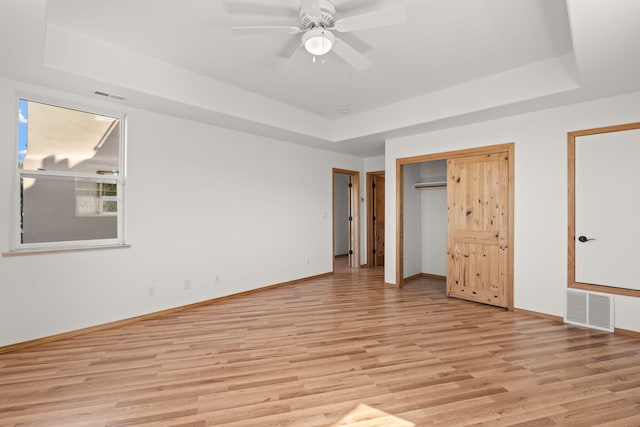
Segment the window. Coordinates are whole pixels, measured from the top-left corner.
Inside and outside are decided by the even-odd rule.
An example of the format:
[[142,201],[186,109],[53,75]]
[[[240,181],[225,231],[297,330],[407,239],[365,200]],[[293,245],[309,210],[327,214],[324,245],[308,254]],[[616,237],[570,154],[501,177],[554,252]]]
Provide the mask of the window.
[[123,180],[122,117],[117,115],[107,115],[67,108],[20,98],[18,102],[18,149],[17,168],[19,188],[16,242],[15,249],[61,248],[123,244]]

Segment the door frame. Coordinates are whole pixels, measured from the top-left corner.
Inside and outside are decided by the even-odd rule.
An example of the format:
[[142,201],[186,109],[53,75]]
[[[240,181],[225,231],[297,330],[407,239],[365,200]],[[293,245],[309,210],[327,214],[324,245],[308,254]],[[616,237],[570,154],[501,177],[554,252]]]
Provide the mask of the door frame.
[[509,167],[508,190],[509,201],[508,206],[509,211],[508,228],[508,244],[507,289],[507,309],[512,311],[514,307],[513,301],[514,263],[514,155],[515,143],[510,143],[465,149],[439,153],[428,154],[396,159],[396,286],[400,289],[403,285],[404,279],[403,275],[404,267],[404,165],[437,160],[443,160],[498,153],[507,152]]
[[332,271],[335,271],[335,184],[335,178],[336,174],[350,175],[352,187],[350,202],[352,207],[351,212],[352,219],[350,231],[350,247],[353,252],[353,259],[354,263],[353,268],[360,268],[360,177],[360,171],[355,171],[336,168],[332,168],[332,249],[331,253],[332,257]]
[[385,176],[385,170],[380,171],[367,172],[366,177],[366,198],[367,202],[366,209],[366,221],[367,237],[366,241],[367,245],[367,252],[366,263],[367,267],[372,267],[376,264],[373,256],[372,249],[374,245],[374,233],[373,210],[374,201],[373,199],[374,195],[372,183],[375,176]]
[[607,133],[640,129],[640,122],[603,127],[578,131],[568,132],[567,142],[568,152],[568,232],[567,239],[568,247],[567,286],[570,288],[636,297],[640,297],[640,290],[620,288],[610,286],[589,284],[575,281],[575,215],[576,211],[575,200],[575,189],[576,179],[575,174],[576,170],[575,159],[576,137]]

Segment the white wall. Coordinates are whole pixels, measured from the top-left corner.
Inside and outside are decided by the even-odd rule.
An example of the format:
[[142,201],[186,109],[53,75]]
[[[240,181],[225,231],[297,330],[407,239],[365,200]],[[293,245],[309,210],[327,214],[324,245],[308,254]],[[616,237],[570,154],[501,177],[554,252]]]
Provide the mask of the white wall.
[[[422,238],[421,242],[422,249],[421,272],[424,273],[442,276],[446,275],[447,215],[447,193],[446,188],[437,187],[433,188],[426,188],[419,190],[421,195],[422,213],[421,228]],[[429,182],[446,181],[446,159],[421,163],[421,182]]]
[[349,242],[348,211],[349,194],[348,187],[349,178],[348,175],[336,173],[334,179],[334,255],[341,255],[348,254],[349,246]]
[[[410,277],[421,273],[422,247],[421,235],[422,217],[421,191],[414,188],[414,184],[421,181],[420,175],[421,169],[421,164],[408,164],[404,166],[404,178],[403,182],[404,192],[404,247],[403,251],[404,255],[404,277]],[[389,223],[385,221],[385,228],[389,227]],[[387,251],[387,242],[385,242],[385,251]],[[385,252],[385,261],[388,256]],[[385,204],[387,199],[385,194]]]
[[[128,107],[124,104],[104,103],[0,78],[0,179],[0,252],[10,250],[13,183],[16,160],[16,92],[37,95],[94,108],[123,109],[128,121],[126,199],[126,237],[132,248],[0,258],[0,346],[73,330],[332,271],[332,167],[363,172],[363,159],[324,151]],[[149,285],[157,286],[155,297],[146,296]],[[184,280],[190,280],[191,288],[184,290]],[[220,274],[220,284],[214,284],[215,274]]]
[[[564,300],[567,278],[567,132],[571,131],[640,121],[640,92],[625,95],[455,128],[389,140],[386,146],[386,223],[386,248],[385,282],[395,283],[396,264],[393,255],[395,251],[395,164],[397,158],[512,142],[515,142],[515,232],[514,289],[515,307],[560,316],[564,314]],[[616,296],[616,327],[640,332],[640,300]]]
[[364,166],[365,172],[374,172],[383,171],[385,168],[385,156],[379,156],[377,157],[370,157],[364,159]]
[[447,258],[446,254],[447,238],[447,193],[446,188],[426,188],[421,190],[422,216],[421,242],[422,246],[421,272],[429,274],[444,276],[446,275],[446,264]]

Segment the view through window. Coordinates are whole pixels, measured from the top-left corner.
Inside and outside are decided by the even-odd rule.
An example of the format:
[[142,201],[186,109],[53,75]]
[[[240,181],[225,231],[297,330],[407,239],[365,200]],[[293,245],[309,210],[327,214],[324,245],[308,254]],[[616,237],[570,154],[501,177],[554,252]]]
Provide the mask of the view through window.
[[100,244],[122,244],[122,192],[121,171],[122,155],[121,118],[20,99],[18,103],[18,154],[17,163],[19,178],[19,214],[20,224],[18,248],[70,246],[92,246]]

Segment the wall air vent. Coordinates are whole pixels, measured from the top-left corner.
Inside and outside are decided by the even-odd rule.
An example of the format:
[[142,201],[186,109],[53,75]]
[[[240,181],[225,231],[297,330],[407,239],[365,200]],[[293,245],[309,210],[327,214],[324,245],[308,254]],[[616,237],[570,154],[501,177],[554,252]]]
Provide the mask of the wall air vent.
[[615,327],[614,322],[614,300],[613,295],[575,289],[567,289],[565,323],[588,327],[609,332],[613,332]]
[[110,94],[105,92],[99,91],[95,90],[97,91],[94,91],[94,94],[99,95],[105,97],[109,97],[117,100],[124,101],[125,99],[126,98],[118,95]]

